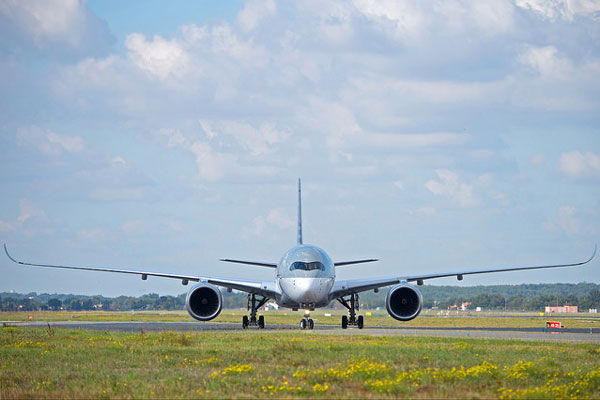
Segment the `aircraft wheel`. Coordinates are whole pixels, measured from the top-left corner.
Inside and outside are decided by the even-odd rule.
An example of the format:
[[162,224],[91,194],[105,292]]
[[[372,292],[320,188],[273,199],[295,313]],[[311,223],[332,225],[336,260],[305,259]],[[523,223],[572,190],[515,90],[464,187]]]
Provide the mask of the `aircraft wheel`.
[[342,315],[342,321],[341,323],[342,329],[347,329],[348,325],[348,317],[344,315],[343,317]]
[[304,319],[301,319],[300,324],[300,328],[302,329],[306,329],[307,325],[307,323],[306,319],[302,318]]
[[249,325],[249,321],[248,316],[244,315],[242,318],[242,327],[243,329],[247,329]]
[[363,316],[358,316],[357,319],[357,325],[358,329],[363,329],[364,323],[364,321]]
[[312,319],[308,319],[308,329],[312,329],[310,330],[314,329],[314,321]]
[[258,322],[258,326],[260,329],[264,329],[265,325],[264,318],[265,317],[261,315],[260,317],[259,315]]

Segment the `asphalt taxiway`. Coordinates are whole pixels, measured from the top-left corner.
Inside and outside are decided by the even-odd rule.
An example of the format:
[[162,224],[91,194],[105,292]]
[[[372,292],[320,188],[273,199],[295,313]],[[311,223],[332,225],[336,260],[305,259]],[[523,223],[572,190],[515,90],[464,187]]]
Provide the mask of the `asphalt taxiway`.
[[[529,340],[538,341],[596,343],[600,343],[600,330],[572,329],[565,329],[548,332],[543,329],[533,328],[482,328],[478,327],[444,328],[420,327],[366,327],[360,330],[355,328],[343,329],[335,325],[316,325],[314,329],[305,331],[320,334],[332,334],[390,336],[410,337],[415,336],[429,336],[463,338],[483,338]],[[153,322],[141,321],[137,322],[55,321],[50,322],[40,321],[0,321],[0,325],[5,326],[45,328],[49,327],[88,330],[137,332],[148,331],[242,331],[241,324],[236,323],[160,322]],[[297,325],[267,325],[264,331],[291,330],[302,332]],[[261,330],[250,328],[248,332],[264,332]]]

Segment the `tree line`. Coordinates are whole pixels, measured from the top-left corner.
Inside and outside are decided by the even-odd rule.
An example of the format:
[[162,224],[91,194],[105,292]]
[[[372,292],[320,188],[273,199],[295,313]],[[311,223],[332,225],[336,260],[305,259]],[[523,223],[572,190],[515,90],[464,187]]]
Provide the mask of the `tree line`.
[[[464,302],[471,303],[471,308],[480,307],[485,310],[542,311],[546,305],[577,305],[581,311],[600,308],[600,285],[591,283],[580,283],[576,284],[533,284],[511,285],[477,286],[468,287],[462,286],[439,286],[425,285],[419,287],[423,295],[425,308],[445,309],[455,305],[459,306]],[[68,311],[94,310],[119,311],[140,310],[180,310],[185,308],[186,292],[177,296],[161,295],[155,293],[147,294],[138,297],[130,296],[106,297],[65,294],[31,293],[24,294],[4,292],[0,294],[0,311],[70,310]],[[376,293],[372,291],[360,294],[360,303],[363,309],[384,308],[388,288]],[[248,296],[244,293],[222,291],[223,297],[223,308],[228,309],[246,308]],[[334,300],[328,307],[332,308],[341,308]]]

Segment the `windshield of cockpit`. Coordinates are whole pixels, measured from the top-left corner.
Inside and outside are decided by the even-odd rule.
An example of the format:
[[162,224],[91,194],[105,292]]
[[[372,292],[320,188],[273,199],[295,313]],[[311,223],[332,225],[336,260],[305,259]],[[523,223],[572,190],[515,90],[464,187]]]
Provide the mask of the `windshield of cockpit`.
[[319,261],[309,262],[295,261],[297,262],[292,263],[290,267],[290,271],[298,270],[305,271],[309,271],[318,270],[323,271],[324,269],[324,265],[320,262]]

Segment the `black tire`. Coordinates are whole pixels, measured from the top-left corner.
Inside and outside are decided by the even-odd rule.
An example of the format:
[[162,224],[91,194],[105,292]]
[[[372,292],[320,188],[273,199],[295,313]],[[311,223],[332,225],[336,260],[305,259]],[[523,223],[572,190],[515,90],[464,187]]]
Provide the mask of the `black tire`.
[[312,319],[308,319],[308,329],[312,329],[310,330],[314,329],[314,321]]
[[364,321],[363,316],[358,316],[357,319],[357,325],[358,329],[363,329],[364,323]]
[[305,318],[303,318],[302,320],[301,318],[300,324],[300,328],[302,329],[306,329],[307,325],[307,322]]
[[260,317],[259,315],[258,322],[258,326],[260,329],[264,329],[265,325],[264,318],[265,317],[261,315]]
[[344,315],[343,317],[342,315],[342,320],[341,325],[342,329],[347,329],[348,325],[348,317]]
[[242,318],[242,327],[243,329],[247,329],[249,325],[249,321],[248,316],[244,315]]

